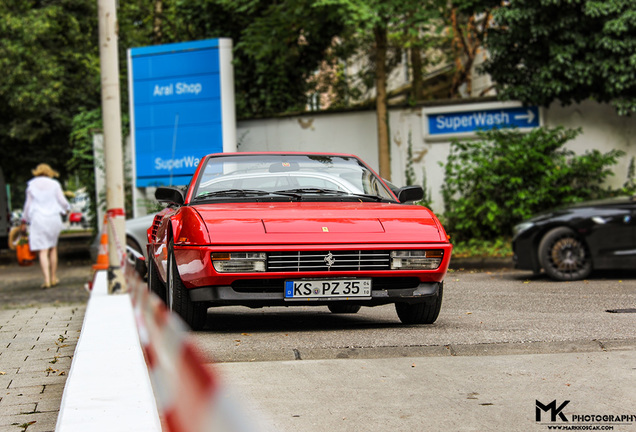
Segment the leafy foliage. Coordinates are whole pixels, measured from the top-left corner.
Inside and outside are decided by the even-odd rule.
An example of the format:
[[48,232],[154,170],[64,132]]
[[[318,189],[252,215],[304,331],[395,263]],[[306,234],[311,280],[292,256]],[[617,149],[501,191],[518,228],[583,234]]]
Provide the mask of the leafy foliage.
[[65,177],[66,171],[65,161],[69,158],[68,136],[72,117],[82,107],[95,107],[99,101],[99,76],[97,46],[97,23],[96,2],[92,0],[63,0],[52,2],[29,0],[3,0],[0,4],[0,67],[3,75],[0,85],[0,146],[3,150],[2,167],[8,181],[17,187],[12,195],[16,206],[22,206],[24,184],[31,175],[30,170],[42,162],[49,163]]
[[472,88],[473,68],[479,54],[483,49],[483,42],[492,25],[492,11],[501,5],[501,0],[452,0],[445,12],[445,20],[451,39],[449,44],[450,50],[449,54],[454,64],[454,73],[450,93],[451,98],[460,94],[460,88],[466,86],[463,90],[467,95],[472,95]]
[[496,81],[500,97],[546,106],[555,100],[560,100],[563,104],[577,103],[590,98],[600,102],[613,104],[620,115],[636,111],[636,11],[633,0],[516,0],[496,10],[493,15],[497,25],[488,34],[486,45],[491,55],[484,69]]
[[[73,117],[69,139],[71,150],[71,155],[66,165],[69,171],[73,173],[77,179],[78,183],[86,188],[88,195],[91,199],[89,213],[89,218],[92,218],[94,228],[98,228],[101,222],[94,217],[97,213],[98,205],[105,209],[106,201],[105,193],[99,197],[98,202],[95,202],[96,192],[96,187],[94,179],[94,173],[95,167],[104,173],[105,167],[95,162],[93,138],[96,133],[101,133],[103,128],[101,107],[88,111],[83,111]],[[132,184],[130,161],[124,160],[125,209],[127,218],[132,216]],[[128,124],[128,114],[122,114],[122,121],[123,125],[122,136],[129,135]]]
[[120,23],[133,31],[136,37],[129,40],[135,46],[222,37],[231,38],[234,42],[234,73],[235,77],[237,113],[239,117],[252,117],[304,110],[312,85],[309,79],[322,62],[335,37],[344,34],[343,19],[340,9],[332,5],[320,5],[316,0],[286,0],[274,2],[263,0],[179,0],[164,2],[160,14],[156,10],[156,1],[147,0],[140,2],[127,2],[120,14]]
[[278,113],[292,110],[303,111],[307,103],[307,94],[310,89],[309,79],[325,57],[325,53],[332,44],[334,37],[344,32],[344,26],[340,12],[337,7],[316,5],[314,1],[304,0],[288,0],[284,2],[263,2],[267,5],[259,16],[255,16],[241,33],[236,45],[237,60],[236,65],[237,75],[244,85],[239,88],[240,96],[245,109],[253,114]]
[[486,240],[471,238],[465,241],[456,242],[452,237],[451,240],[453,243],[453,252],[452,254],[454,258],[481,258],[488,257],[509,258],[513,256],[512,245],[509,238],[502,237],[498,237],[492,240]]
[[500,235],[511,232],[516,223],[537,213],[561,205],[606,196],[613,192],[603,187],[603,183],[612,173],[611,168],[624,153],[617,150],[602,153],[596,150],[580,155],[562,147],[581,131],[558,127],[553,129],[538,128],[526,134],[515,130],[503,130],[495,129],[478,133],[478,141],[453,141],[445,168],[445,182],[442,188],[445,205],[445,220],[449,234],[463,242],[471,238],[493,239]]
[[88,196],[91,197],[89,212],[89,217],[93,222],[94,228],[102,222],[96,220],[95,216],[98,203],[95,202],[96,191],[94,177],[93,135],[102,130],[102,116],[101,109],[97,108],[93,110],[81,112],[74,117],[72,121],[72,128],[69,139],[71,146],[71,156],[67,164],[69,171],[76,173],[79,184],[85,186]]
[[622,189],[619,191],[623,194],[628,195],[636,195],[636,170],[635,157],[631,157],[627,172],[627,177],[626,181],[623,185]]
[[[390,1],[372,0],[318,0],[318,4],[336,6],[342,15],[346,31],[340,35],[336,47],[341,51],[337,53],[341,61],[354,61],[361,66],[357,70],[349,71],[349,82],[343,94],[356,96],[345,100],[351,103],[359,102],[362,95],[368,96],[368,91],[375,88],[378,68],[378,30],[386,35],[386,70],[388,74],[406,59],[411,62],[413,79],[421,79],[424,67],[443,60],[438,54],[430,51],[438,48],[449,40],[445,31],[443,18],[447,4],[446,0],[394,0]],[[334,104],[340,107],[343,103],[343,99],[337,99]],[[405,56],[406,51],[410,51],[410,56]]]

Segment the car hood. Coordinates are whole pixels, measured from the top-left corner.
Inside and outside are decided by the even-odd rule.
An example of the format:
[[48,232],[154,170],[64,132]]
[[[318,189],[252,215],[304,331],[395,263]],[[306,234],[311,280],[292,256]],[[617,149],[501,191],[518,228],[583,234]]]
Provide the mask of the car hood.
[[211,244],[299,244],[378,243],[400,243],[447,242],[446,235],[436,217],[427,209],[422,206],[381,203],[361,203],[287,202],[285,203],[246,203],[220,204],[196,206],[199,215],[206,224]]
[[563,206],[547,211],[539,213],[523,222],[532,222],[534,223],[553,218],[568,215],[574,213],[578,213],[589,212],[590,210],[601,211],[615,207],[621,207],[634,202],[635,197],[623,196],[617,197],[596,200],[584,201]]
[[575,209],[579,208],[596,207],[620,206],[628,204],[633,203],[636,198],[636,196],[621,196],[609,198],[596,200],[584,201],[579,203],[575,203],[563,208],[570,208]]

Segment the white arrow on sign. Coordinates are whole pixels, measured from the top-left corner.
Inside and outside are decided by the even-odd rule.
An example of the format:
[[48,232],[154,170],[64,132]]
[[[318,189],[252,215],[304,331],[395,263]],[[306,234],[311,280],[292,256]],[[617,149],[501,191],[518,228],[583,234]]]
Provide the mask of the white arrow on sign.
[[527,114],[525,114],[515,115],[515,119],[521,119],[519,120],[526,119],[527,119],[527,123],[529,124],[533,121],[535,116],[533,112],[531,110],[527,110]]

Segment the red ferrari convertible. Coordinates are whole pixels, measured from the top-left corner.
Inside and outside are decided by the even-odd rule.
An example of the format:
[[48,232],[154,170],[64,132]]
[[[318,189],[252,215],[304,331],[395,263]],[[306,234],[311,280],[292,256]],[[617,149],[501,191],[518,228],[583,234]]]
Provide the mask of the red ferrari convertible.
[[148,231],[148,285],[157,294],[195,330],[205,327],[208,307],[238,304],[249,307],[310,305],[328,307],[332,313],[355,313],[363,306],[394,304],[399,318],[404,324],[431,324],[437,319],[442,302],[443,282],[449,264],[452,248],[444,229],[434,214],[424,206],[404,204],[422,199],[422,189],[416,185],[397,189],[383,181],[372,169],[353,155],[307,153],[227,153],[209,155],[202,159],[187,188],[158,187],[154,196],[169,207],[158,213]]

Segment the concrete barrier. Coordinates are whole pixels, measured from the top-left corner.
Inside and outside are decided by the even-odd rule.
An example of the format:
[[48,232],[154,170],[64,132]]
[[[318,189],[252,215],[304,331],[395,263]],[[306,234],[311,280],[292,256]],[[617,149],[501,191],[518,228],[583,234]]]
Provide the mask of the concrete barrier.
[[148,372],[140,345],[129,294],[115,295],[107,295],[107,275],[105,270],[96,273],[91,294],[87,308],[80,338],[78,342],[64,391],[56,428],[57,432],[114,431],[161,431],[162,429]]

